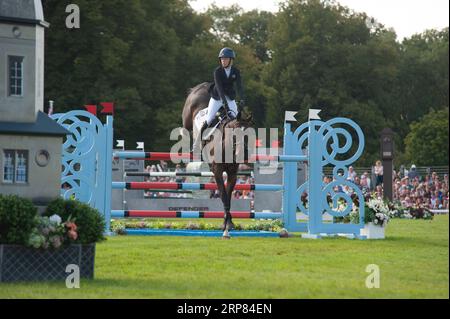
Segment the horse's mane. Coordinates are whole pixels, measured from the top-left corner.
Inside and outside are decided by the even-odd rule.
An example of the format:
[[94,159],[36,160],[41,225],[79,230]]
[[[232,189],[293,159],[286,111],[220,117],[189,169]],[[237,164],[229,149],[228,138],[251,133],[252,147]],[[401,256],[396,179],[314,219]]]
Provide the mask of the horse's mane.
[[226,122],[221,124],[223,124],[223,128],[227,127],[228,128],[233,128],[244,127],[242,128],[252,127],[254,124],[252,116],[251,115],[249,116],[242,116],[241,118],[237,119],[232,119],[228,121],[224,121]]
[[189,88],[187,91],[187,95],[191,95],[189,94],[194,93],[205,87],[209,86],[212,83],[208,82],[204,82],[202,83],[201,83],[192,88]]

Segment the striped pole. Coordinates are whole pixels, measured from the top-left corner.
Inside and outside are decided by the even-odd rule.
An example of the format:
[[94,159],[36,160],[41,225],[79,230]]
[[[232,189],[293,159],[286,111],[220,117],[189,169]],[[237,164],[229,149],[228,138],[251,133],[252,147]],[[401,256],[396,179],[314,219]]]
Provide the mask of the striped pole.
[[[126,172],[124,175],[128,177],[178,177],[182,176],[191,177],[214,177],[214,176],[213,172]],[[247,172],[239,172],[238,175],[243,176],[252,176],[253,172],[249,171]],[[226,173],[223,174],[226,175]]]
[[269,161],[288,162],[305,162],[309,161],[307,156],[299,155],[253,155],[251,156],[250,157],[250,162],[263,161]]
[[152,189],[151,191],[155,193],[162,192],[167,193],[184,194],[192,194],[192,191],[188,190],[173,190],[157,189]]
[[[224,211],[175,211],[153,210],[112,210],[112,218],[224,218]],[[231,214],[233,218],[250,219],[278,219],[282,217],[282,213],[278,212],[252,212],[236,211],[232,211]]]
[[[218,190],[217,184],[213,183],[187,183],[165,182],[112,182],[112,188],[115,189],[140,190],[153,189],[162,189],[177,190],[181,189],[186,190]],[[234,190],[242,190],[269,191],[279,191],[283,190],[283,185],[271,184],[236,184]]]
[[[167,160],[192,159],[193,155],[189,153],[180,153],[158,152],[150,152],[128,151],[118,151],[113,154],[114,159],[123,159],[146,160]],[[305,162],[309,160],[306,155],[262,155],[251,155],[248,162],[267,161],[292,162]]]
[[194,157],[189,153],[180,153],[158,152],[149,152],[129,151],[118,151],[113,154],[114,159],[123,159],[146,160],[166,160],[168,161],[174,159],[191,159]]

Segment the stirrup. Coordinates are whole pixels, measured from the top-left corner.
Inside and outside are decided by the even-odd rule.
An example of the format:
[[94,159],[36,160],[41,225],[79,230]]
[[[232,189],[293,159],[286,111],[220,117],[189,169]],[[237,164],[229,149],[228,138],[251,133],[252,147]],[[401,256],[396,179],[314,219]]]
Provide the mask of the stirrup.
[[229,118],[234,119],[238,118],[237,117],[237,114],[233,113],[235,112],[231,110],[229,110],[227,114],[229,117]]

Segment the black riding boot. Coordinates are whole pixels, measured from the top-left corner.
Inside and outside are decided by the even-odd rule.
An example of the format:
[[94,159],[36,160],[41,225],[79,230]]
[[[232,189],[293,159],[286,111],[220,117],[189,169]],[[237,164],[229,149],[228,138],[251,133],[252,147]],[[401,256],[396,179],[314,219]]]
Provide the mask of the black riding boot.
[[[206,129],[207,129],[209,125],[208,126],[207,121],[205,121],[202,126],[200,130],[200,136],[199,134],[200,142],[201,144],[202,142],[203,134]],[[201,150],[200,156],[200,160],[203,161],[203,150]]]
[[202,126],[200,130],[200,139],[201,137],[202,139],[203,133],[207,128],[208,126],[207,121],[205,121]]

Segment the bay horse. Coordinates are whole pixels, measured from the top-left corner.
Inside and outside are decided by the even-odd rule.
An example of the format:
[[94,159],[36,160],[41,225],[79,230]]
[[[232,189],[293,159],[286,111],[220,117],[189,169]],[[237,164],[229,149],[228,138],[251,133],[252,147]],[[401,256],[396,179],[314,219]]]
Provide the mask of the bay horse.
[[[208,164],[213,173],[224,209],[224,221],[222,227],[224,239],[230,239],[229,231],[234,228],[230,211],[232,194],[237,181],[238,170],[240,164],[236,160],[240,151],[244,151],[243,157],[247,162],[248,158],[248,141],[244,139],[244,148],[236,147],[237,145],[234,140],[231,151],[224,141],[227,139],[226,128],[237,129],[245,129],[253,126],[253,121],[251,115],[245,118],[239,112],[235,119],[227,118],[218,125],[216,129],[220,130],[222,137],[222,156],[224,157],[226,152],[233,151],[233,161],[227,164],[223,158],[221,162],[214,158],[214,153]],[[210,99],[210,95],[209,91],[213,83],[208,82],[204,82],[188,90],[188,94],[183,108],[182,117],[183,127],[190,132],[194,133],[194,119],[199,111],[207,107]],[[223,176],[224,171],[227,173],[227,183],[225,184]],[[203,146],[213,141],[202,141]]]

